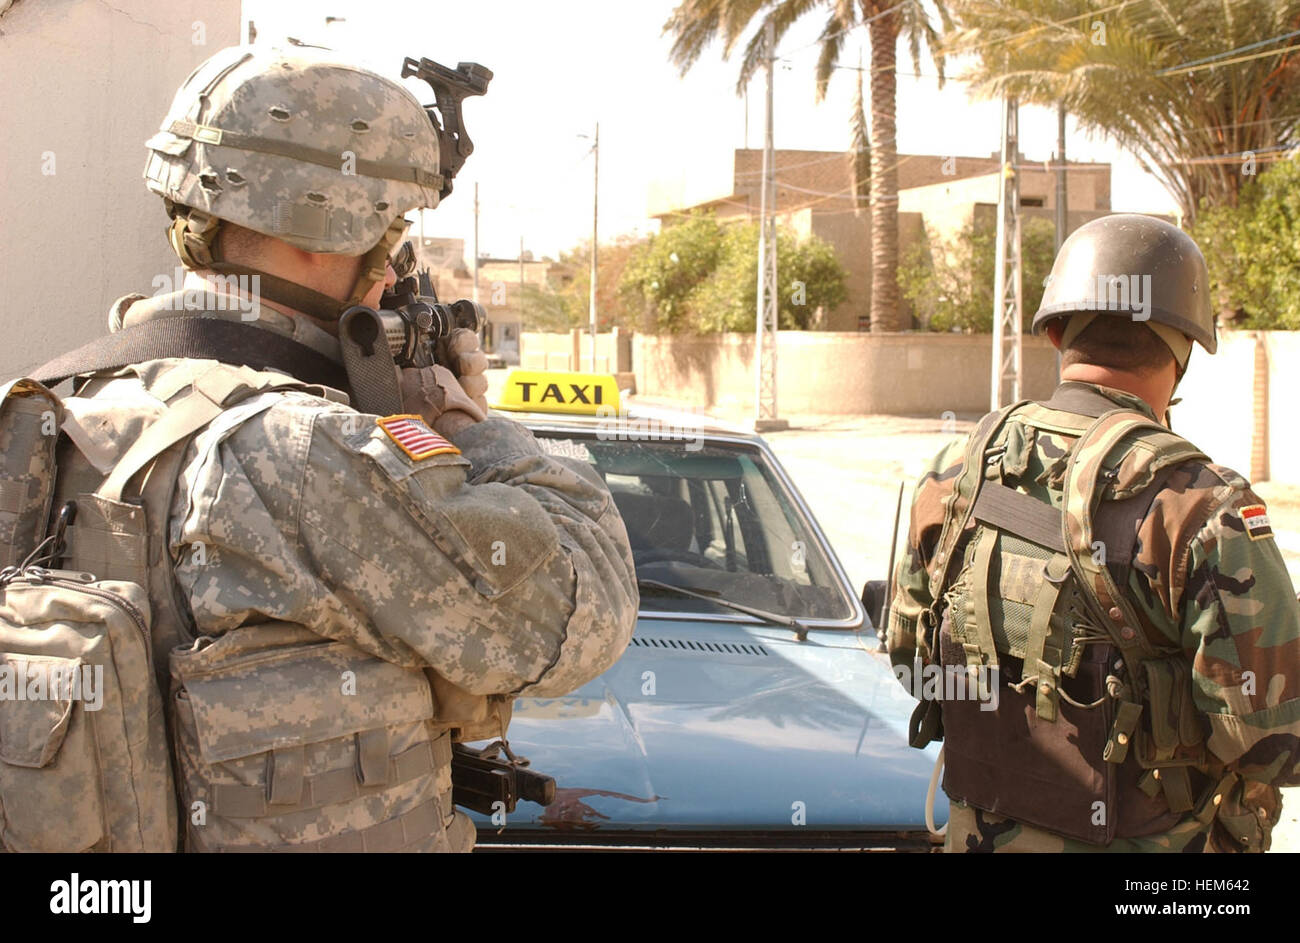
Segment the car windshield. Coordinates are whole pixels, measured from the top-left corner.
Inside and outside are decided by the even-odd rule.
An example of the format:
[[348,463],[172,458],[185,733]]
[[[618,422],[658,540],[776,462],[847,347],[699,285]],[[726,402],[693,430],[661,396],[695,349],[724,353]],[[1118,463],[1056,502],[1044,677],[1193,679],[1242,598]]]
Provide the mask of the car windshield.
[[[799,619],[847,620],[854,609],[817,536],[807,527],[788,488],[775,473],[762,449],[743,443],[693,441],[613,441],[566,432],[534,430],[550,454],[579,459],[590,463],[606,482],[625,522],[639,580],[680,587],[708,596]],[[642,586],[641,611],[724,615],[728,610],[705,599],[691,598],[666,588]]]

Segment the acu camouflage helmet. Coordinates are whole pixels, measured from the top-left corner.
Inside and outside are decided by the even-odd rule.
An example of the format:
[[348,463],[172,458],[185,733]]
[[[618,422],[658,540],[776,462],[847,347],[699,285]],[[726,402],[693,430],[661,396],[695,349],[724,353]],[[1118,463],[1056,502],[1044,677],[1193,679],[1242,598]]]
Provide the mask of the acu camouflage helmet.
[[1081,315],[1067,327],[1066,342],[1094,317],[1105,314],[1120,315],[1151,327],[1173,350],[1181,368],[1185,367],[1192,341],[1198,342],[1212,355],[1217,349],[1215,323],[1210,301],[1207,269],[1204,257],[1194,241],[1178,227],[1154,217],[1138,214],[1114,214],[1088,222],[1069,236],[1055,259],[1039,309],[1032,322],[1033,333],[1039,333],[1046,322],[1058,317]]
[[[192,73],[179,90],[161,128],[146,144],[150,152],[145,174],[148,188],[163,197],[174,220],[172,245],[188,267],[212,267],[211,246],[223,219],[314,253],[370,254],[352,296],[358,301],[384,275],[384,259],[406,229],[403,214],[414,208],[436,207],[445,189],[437,130],[419,101],[398,82],[308,49],[280,50],[244,45],[221,50]],[[301,295],[290,302],[300,308]]]

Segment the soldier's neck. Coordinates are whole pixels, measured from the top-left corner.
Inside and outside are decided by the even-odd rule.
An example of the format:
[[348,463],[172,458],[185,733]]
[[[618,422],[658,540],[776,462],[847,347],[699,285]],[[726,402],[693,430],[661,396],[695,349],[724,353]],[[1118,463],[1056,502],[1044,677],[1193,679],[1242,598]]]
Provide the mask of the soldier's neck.
[[1144,400],[1164,423],[1174,386],[1173,369],[1145,375],[1089,364],[1072,364],[1062,369],[1060,380],[1097,384],[1130,393]]
[[[190,270],[185,275],[184,287],[217,293],[230,294],[230,282],[217,276],[205,270],[200,271]],[[338,336],[338,327],[336,322],[327,322],[285,305],[263,297],[258,299],[258,303],[282,314],[311,323],[332,336]]]

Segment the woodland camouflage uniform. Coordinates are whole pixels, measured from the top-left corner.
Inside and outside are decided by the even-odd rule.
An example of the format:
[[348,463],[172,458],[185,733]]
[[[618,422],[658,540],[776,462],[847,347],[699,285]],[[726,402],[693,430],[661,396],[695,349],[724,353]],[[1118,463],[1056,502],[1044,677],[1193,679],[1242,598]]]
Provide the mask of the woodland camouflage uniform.
[[[1104,743],[1118,786],[1118,816],[1128,815],[1128,827],[1108,842],[1067,836],[989,811],[1015,790],[1035,790],[1036,775],[1081,749],[1063,738],[1056,753],[1013,772],[987,806],[953,800],[945,845],[951,851],[1220,851],[1265,849],[1281,810],[1280,786],[1300,784],[1300,607],[1261,500],[1237,472],[1211,462],[1182,439],[1194,458],[1170,461],[1148,493],[1149,508],[1130,519],[1129,540],[1136,529],[1126,581],[1115,587],[1135,615],[1141,644],[1161,653],[1168,688],[1161,712],[1145,702],[1142,721],[1149,743],[1163,735],[1197,759],[1184,764],[1190,802],[1171,801],[1168,769],[1138,768],[1137,749],[1127,749],[1134,722]],[[1074,449],[1079,437],[1044,428],[1050,408],[1064,425],[1115,409],[1156,424],[1153,408],[1134,394],[1092,384],[1065,381],[1047,403],[1013,408],[981,456],[983,477],[1042,503],[1041,510],[1069,535],[1081,527],[1076,504],[1063,518],[1047,510],[1062,511],[1070,460],[1099,462],[1097,516],[1120,500],[1106,485],[1133,479],[1174,437],[1165,432],[1129,433],[1101,456]],[[939,660],[938,641],[946,638],[942,662],[952,664],[950,624],[975,609],[969,584],[976,541],[968,537],[978,515],[972,513],[965,536],[945,535],[964,568],[956,582],[945,576],[958,562],[944,561],[940,543],[946,514],[961,504],[959,479],[975,446],[955,439],[932,461],[915,489],[905,556],[897,568],[886,644],[896,671],[906,678],[918,657],[927,665]],[[1193,336],[1213,353],[1215,345],[1202,259],[1192,240],[1170,225],[1145,217],[1115,216],[1092,222],[1072,235],[1058,257],[1052,278],[1069,277],[1071,240],[1082,247],[1082,280],[1090,283],[1099,251],[1130,253],[1110,271],[1155,271],[1158,321],[1161,278],[1167,299],[1181,292],[1186,304],[1164,311],[1165,324],[1175,324],[1186,347],[1171,343],[1181,378]],[[1007,599],[1032,605],[1051,570],[1010,566],[1003,551],[987,593],[995,597],[993,634],[1008,632]],[[1043,699],[1014,704],[1009,724],[993,732],[978,712],[963,749],[991,751],[1043,727]],[[1127,686],[1132,670],[1113,654],[1102,658],[1108,693]],[[1056,309],[1048,309],[1051,285],[1034,325],[1071,310],[1068,291],[1059,285]],[[1093,402],[1095,410],[1081,417],[1059,403]],[[1082,642],[1112,643],[1114,625]],[[1098,748],[1091,771],[1106,768]],[[945,753],[951,755],[955,740],[947,729]],[[1014,694],[1003,679],[1004,702]]]
[[[1249,781],[1243,803],[1273,826],[1281,813],[1277,786],[1300,784],[1300,613],[1284,562],[1273,539],[1253,540],[1246,535],[1238,509],[1264,504],[1239,474],[1221,466],[1190,461],[1179,469],[1142,524],[1128,594],[1149,625],[1183,649],[1193,669],[1195,703],[1210,731],[1209,746],[1218,761],[1238,769]],[[911,669],[918,649],[927,661],[931,653],[918,644],[917,626],[920,613],[931,605],[927,577],[952,484],[960,471],[965,444],[956,439],[933,460],[915,489],[905,556],[899,567],[887,641],[892,663]],[[949,850],[1098,851],[1101,847],[1071,840],[954,802],[946,839]],[[1026,427],[1012,419],[996,445],[1009,445],[1004,467],[1019,469],[1015,483],[1028,493],[1060,507],[1060,477],[1073,440]],[[1104,851],[1197,851],[1214,849],[1212,831],[1190,815],[1159,834],[1116,841]],[[1123,391],[1094,387],[1112,401],[1155,418],[1146,402]],[[1254,672],[1254,694],[1243,693],[1242,676]]]

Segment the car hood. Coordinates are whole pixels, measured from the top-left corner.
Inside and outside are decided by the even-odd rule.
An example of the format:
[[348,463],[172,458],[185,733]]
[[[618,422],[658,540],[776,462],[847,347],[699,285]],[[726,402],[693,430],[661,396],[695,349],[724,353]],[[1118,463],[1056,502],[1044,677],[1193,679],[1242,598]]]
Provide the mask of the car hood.
[[[814,630],[800,643],[789,630],[731,623],[647,619],[643,615],[629,649],[612,669],[568,697],[518,699],[509,732],[512,749],[530,760],[532,768],[556,779],[556,800],[546,808],[523,801],[508,819],[508,828],[578,832],[613,830],[895,831],[923,829],[925,795],[937,753],[937,744],[922,752],[907,746],[907,723],[915,702],[897,681],[871,632]],[[940,790],[935,815],[940,824],[947,818],[946,802]],[[478,818],[481,833],[501,824]]]

